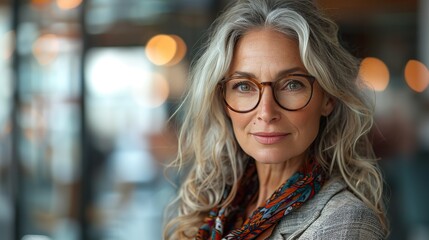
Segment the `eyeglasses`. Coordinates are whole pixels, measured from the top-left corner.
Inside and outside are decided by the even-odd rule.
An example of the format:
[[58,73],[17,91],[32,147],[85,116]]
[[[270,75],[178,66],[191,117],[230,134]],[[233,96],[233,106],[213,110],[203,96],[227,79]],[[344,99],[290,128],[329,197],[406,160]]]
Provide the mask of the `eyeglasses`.
[[246,113],[255,109],[258,105],[261,99],[264,87],[269,86],[271,87],[275,101],[283,109],[290,111],[295,111],[304,108],[311,100],[313,93],[313,84],[315,80],[314,76],[303,74],[289,74],[284,76],[273,82],[263,82],[259,83],[256,79],[248,76],[233,76],[223,79],[219,84],[227,107],[233,111],[240,113]]

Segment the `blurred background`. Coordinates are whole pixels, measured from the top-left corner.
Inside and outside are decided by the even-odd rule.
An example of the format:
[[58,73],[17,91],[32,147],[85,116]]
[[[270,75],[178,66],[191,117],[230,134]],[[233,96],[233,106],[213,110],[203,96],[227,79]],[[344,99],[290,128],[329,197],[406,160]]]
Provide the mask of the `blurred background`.
[[[176,109],[185,86],[190,62],[200,47],[206,30],[228,1],[213,0],[0,0],[0,240],[48,240],[161,239],[163,210],[175,195],[176,188],[164,177],[163,166],[175,157],[177,121],[167,121]],[[387,183],[388,211],[392,229],[391,239],[429,239],[429,99],[429,0],[315,0],[340,25],[340,38],[345,47],[362,60],[361,75],[375,89],[368,94],[376,101],[376,126],[373,132],[374,144]]]

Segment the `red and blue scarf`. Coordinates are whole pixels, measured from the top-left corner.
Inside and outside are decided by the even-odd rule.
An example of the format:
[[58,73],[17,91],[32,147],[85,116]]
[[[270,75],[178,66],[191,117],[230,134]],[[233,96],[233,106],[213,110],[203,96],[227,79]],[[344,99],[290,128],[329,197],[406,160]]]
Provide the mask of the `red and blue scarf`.
[[[297,172],[286,181],[281,187],[277,189],[264,205],[259,207],[253,212],[249,218],[244,218],[246,206],[250,203],[251,199],[256,196],[259,184],[257,178],[256,167],[253,161],[249,163],[241,182],[239,190],[234,200],[228,207],[220,208],[216,207],[212,209],[204,220],[203,224],[199,229],[196,238],[197,240],[246,239],[253,239],[271,227],[276,225],[283,217],[298,208],[315,195],[322,187],[324,180],[324,176],[322,168],[315,160],[311,160]],[[224,194],[224,199],[229,193],[230,187]]]

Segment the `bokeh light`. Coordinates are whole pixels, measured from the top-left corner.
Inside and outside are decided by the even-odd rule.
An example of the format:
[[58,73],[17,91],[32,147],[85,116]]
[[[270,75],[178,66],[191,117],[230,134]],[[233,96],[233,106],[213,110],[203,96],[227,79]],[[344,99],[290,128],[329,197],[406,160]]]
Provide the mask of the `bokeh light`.
[[50,2],[50,0],[31,0],[31,4],[35,5],[36,6],[40,6],[46,4]]
[[143,47],[129,47],[125,48],[111,47],[105,48],[92,48],[89,52],[87,58],[86,77],[88,86],[88,90],[91,95],[99,97],[116,97],[129,94],[130,85],[141,80],[141,76],[146,75],[150,70],[150,63],[145,57]]
[[168,66],[172,66],[178,64],[185,56],[187,51],[187,47],[183,39],[180,37],[176,35],[169,35],[175,40],[176,44],[176,51],[174,56],[171,61],[170,60],[167,64]]
[[153,37],[149,40],[146,46],[146,54],[148,58],[153,64],[158,65],[165,65],[171,61],[172,61],[176,54],[177,48],[177,44],[174,38],[168,35],[161,34]]
[[385,63],[381,60],[377,58],[372,57],[368,57],[363,59],[360,66],[359,74],[364,81],[368,86],[372,88],[376,91],[384,91],[387,87],[389,83],[389,77],[390,79],[389,71]]
[[155,108],[160,106],[165,103],[168,98],[170,90],[168,82],[164,76],[158,73],[148,73],[142,77],[141,81],[137,81],[133,84],[132,89],[133,96],[136,102],[145,107],[150,108]]
[[428,87],[429,83],[429,71],[427,67],[422,63],[420,61],[414,60],[409,60],[406,65],[405,68],[404,74],[407,85],[414,91],[418,92],[422,92]]
[[9,31],[5,33],[4,32],[3,36],[0,36],[0,46],[4,51],[2,55],[2,57],[6,60],[11,58],[15,47],[15,32],[13,31]]
[[58,37],[54,34],[44,34],[39,37],[34,43],[32,48],[33,54],[34,56],[41,65],[47,65],[51,63],[55,60],[58,55],[59,51],[59,42]]
[[187,51],[187,47],[184,41],[180,36],[174,35],[169,35],[161,34],[155,36],[150,39],[146,45],[146,56],[153,64],[161,66],[172,66],[178,64],[185,56]]
[[57,5],[60,9],[67,10],[75,8],[79,6],[82,2],[82,0],[56,0]]

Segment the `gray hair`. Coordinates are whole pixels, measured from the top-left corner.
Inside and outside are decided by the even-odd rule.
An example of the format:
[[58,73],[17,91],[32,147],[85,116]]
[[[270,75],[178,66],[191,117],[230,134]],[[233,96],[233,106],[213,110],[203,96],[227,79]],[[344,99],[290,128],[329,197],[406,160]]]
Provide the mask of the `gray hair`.
[[[237,41],[250,30],[260,28],[269,28],[293,38],[298,42],[302,62],[309,73],[315,77],[324,91],[336,100],[335,108],[329,116],[322,120],[319,134],[312,146],[312,150],[318,160],[330,177],[340,177],[344,179],[350,190],[378,214],[382,223],[386,224],[382,200],[382,180],[371,145],[367,135],[373,124],[373,106],[365,100],[358,75],[359,62],[339,44],[337,35],[338,29],[336,24],[322,14],[310,0],[239,0],[232,5],[214,22],[210,34],[201,54],[191,67],[189,91],[183,102],[182,109],[184,118],[179,137],[178,157],[172,164],[180,167],[189,164],[190,172],[181,187],[177,200],[180,208],[179,215],[168,223],[164,232],[166,239],[193,238],[198,227],[209,210],[218,205],[227,206],[235,196],[238,186],[238,181],[243,173],[247,157],[236,142],[230,121],[226,115],[223,102],[217,87],[219,82],[228,71]],[[221,202],[223,192],[228,185],[232,187],[231,194],[225,201]]]

